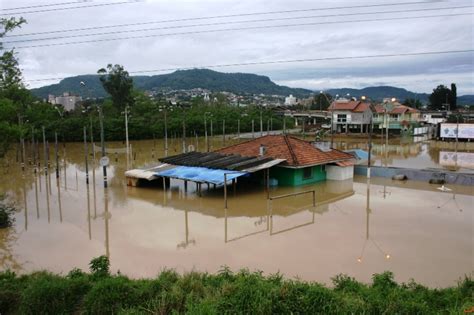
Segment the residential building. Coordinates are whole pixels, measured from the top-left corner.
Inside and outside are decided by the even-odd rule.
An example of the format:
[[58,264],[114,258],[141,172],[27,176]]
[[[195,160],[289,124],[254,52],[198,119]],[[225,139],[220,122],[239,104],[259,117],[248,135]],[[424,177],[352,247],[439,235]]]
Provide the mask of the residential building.
[[325,149],[321,149],[314,144],[289,135],[268,135],[217,150],[216,152],[222,154],[236,154],[249,157],[257,157],[279,159],[286,160],[270,169],[270,179],[277,181],[278,185],[283,186],[296,186],[314,183],[328,179],[336,179],[341,180],[353,177],[353,167],[355,159],[353,155],[339,150],[329,148]]
[[286,96],[285,99],[284,105],[289,106],[293,106],[297,104],[297,98],[290,94],[287,98]]
[[420,111],[416,109],[403,105],[397,102],[384,102],[384,103],[375,105],[375,112],[373,121],[374,125],[374,131],[378,129],[388,129],[389,133],[404,134],[413,134],[414,128],[420,126]]
[[75,109],[76,104],[82,101],[82,97],[65,92],[62,96],[48,95],[48,102],[55,105],[61,105],[63,106],[65,111],[69,111]]
[[339,133],[343,132],[348,133],[364,133],[368,132],[372,113],[370,103],[354,99],[339,98],[332,102],[328,109],[332,114],[332,127],[334,131]]

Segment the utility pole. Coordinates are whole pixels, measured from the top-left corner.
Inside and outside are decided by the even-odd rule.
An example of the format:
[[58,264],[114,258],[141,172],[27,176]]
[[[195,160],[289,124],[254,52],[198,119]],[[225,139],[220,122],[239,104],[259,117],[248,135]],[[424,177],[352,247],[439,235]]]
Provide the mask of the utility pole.
[[55,154],[56,172],[56,179],[60,178],[59,177],[59,164],[58,147],[58,143],[57,132],[55,132]]
[[165,156],[167,156],[168,152],[168,139],[167,122],[167,108],[168,107],[164,106],[164,128],[165,146]]
[[84,153],[85,161],[86,183],[88,186],[89,182],[88,165],[88,153],[87,136],[87,129],[85,125],[83,128]]
[[[102,106],[99,106],[100,125],[101,131],[100,129],[101,145],[102,157],[104,157],[106,156],[105,147],[104,132],[103,117],[103,111]],[[107,183],[107,167],[104,163],[103,168],[103,174],[104,188],[107,188],[108,184]]]
[[130,155],[129,148],[129,143],[128,124],[128,120],[129,106],[127,105],[126,104],[124,113],[125,115],[125,123],[126,141],[126,157],[127,155],[126,162],[127,163],[126,165],[127,171],[129,168],[129,159]]

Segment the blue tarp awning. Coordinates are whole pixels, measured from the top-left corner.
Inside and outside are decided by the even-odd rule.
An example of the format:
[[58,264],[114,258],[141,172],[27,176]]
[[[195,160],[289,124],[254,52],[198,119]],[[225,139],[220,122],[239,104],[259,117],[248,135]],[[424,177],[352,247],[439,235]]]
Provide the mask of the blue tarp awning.
[[349,153],[355,155],[356,158],[360,160],[367,160],[368,158],[368,152],[360,149],[354,149],[352,150],[346,150],[343,152]]
[[197,182],[212,183],[218,185],[224,185],[224,174],[226,174],[227,182],[238,177],[248,174],[247,172],[232,171],[219,169],[211,169],[202,167],[180,166],[176,166],[175,168],[163,171],[157,173],[157,175],[165,177],[174,178],[183,180],[187,180]]

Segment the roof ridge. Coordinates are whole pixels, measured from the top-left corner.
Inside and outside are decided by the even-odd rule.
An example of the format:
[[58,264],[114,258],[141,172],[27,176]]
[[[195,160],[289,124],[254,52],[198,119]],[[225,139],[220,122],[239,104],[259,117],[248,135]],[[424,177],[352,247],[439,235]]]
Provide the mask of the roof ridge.
[[[297,157],[292,148],[288,138],[291,136],[285,135],[284,134],[284,139],[287,146],[289,150],[291,156],[293,160],[294,164],[299,165]],[[294,139],[296,138],[292,137],[290,137]]]
[[234,147],[259,139],[270,136],[274,136],[272,135],[267,135],[269,134],[255,138],[252,138],[235,144],[221,148],[218,149],[211,152],[219,152],[221,150],[230,148]]

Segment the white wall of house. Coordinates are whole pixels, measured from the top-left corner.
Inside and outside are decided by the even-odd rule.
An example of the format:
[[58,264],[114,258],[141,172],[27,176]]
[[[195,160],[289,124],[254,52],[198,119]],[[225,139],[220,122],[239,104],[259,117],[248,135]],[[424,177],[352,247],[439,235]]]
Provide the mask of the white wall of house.
[[[334,123],[337,124],[341,124],[345,125],[346,123],[349,124],[369,124],[371,115],[372,115],[370,111],[362,112],[363,113],[358,112],[344,111],[339,111],[335,110],[334,112],[333,110]],[[346,115],[346,122],[342,122],[338,118],[342,117],[339,115]]]
[[342,167],[334,165],[326,165],[326,178],[332,180],[344,180],[353,178],[354,170],[354,166],[350,166]]

